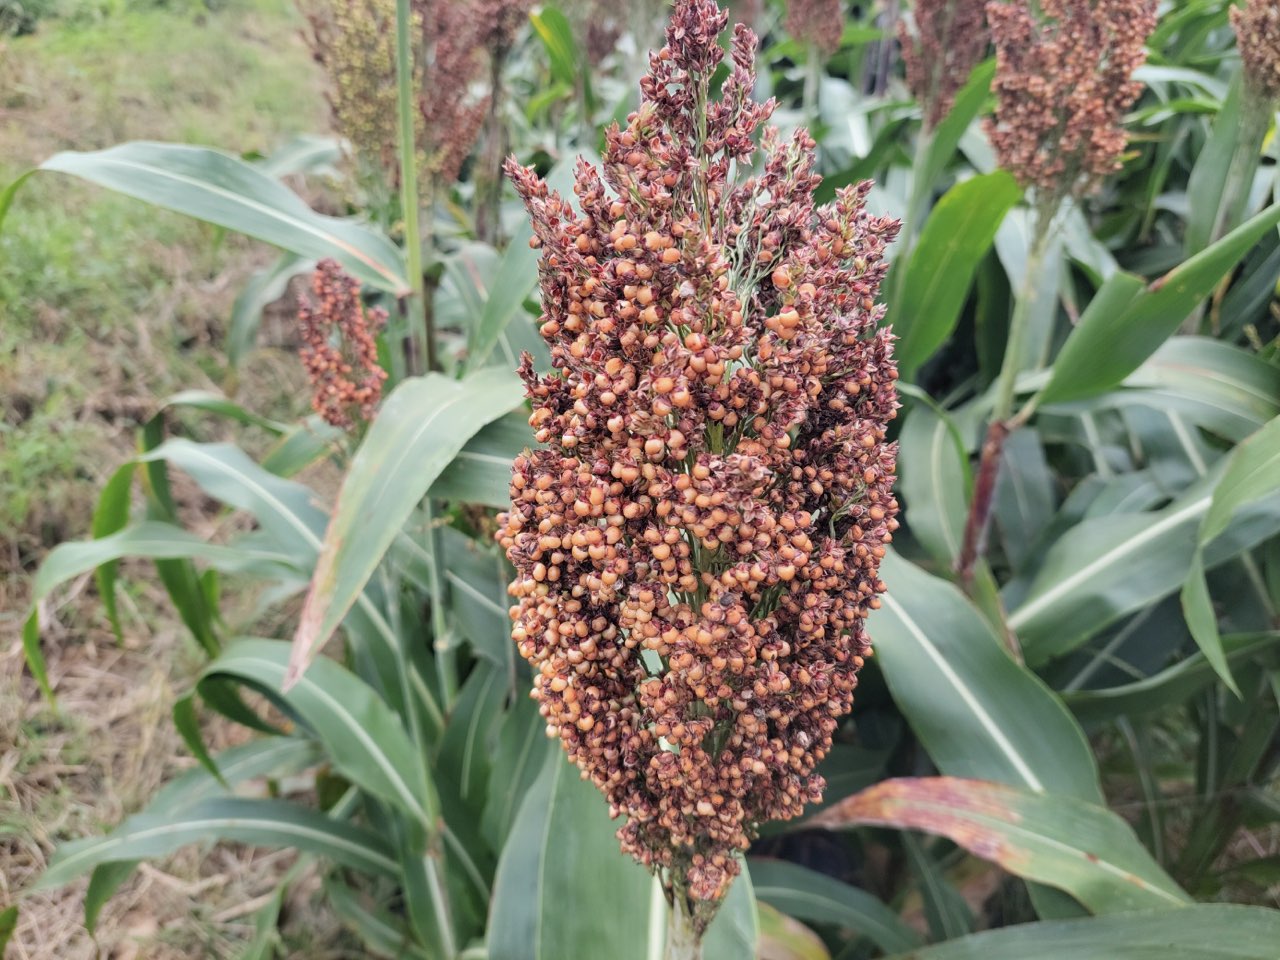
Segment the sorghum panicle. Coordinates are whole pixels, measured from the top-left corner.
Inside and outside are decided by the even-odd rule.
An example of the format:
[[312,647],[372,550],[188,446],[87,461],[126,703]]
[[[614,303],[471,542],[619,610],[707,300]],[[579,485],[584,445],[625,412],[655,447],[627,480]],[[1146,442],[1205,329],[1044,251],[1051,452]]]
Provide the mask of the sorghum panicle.
[[373,418],[387,373],[379,366],[375,336],[386,322],[387,313],[380,308],[364,309],[360,299],[360,284],[332,260],[319,261],[311,282],[313,300],[299,296],[298,317],[303,344],[299,353],[308,373],[313,392],[312,406],[328,423],[343,428],[350,428],[358,418],[367,422]]
[[1265,103],[1280,103],[1280,5],[1274,0],[1248,0],[1243,7],[1232,7],[1230,14],[1244,66],[1245,82],[1254,96]]
[[788,0],[785,30],[791,37],[814,45],[823,53],[828,55],[838,50],[844,27],[844,0]]
[[875,300],[898,221],[871,215],[864,206],[870,183],[841,189],[832,205],[815,208],[814,142],[803,129],[783,144],[771,128],[764,133],[765,162],[756,175],[741,180],[757,149],[752,136],[774,107],[753,102],[755,35],[738,25],[720,100],[708,100],[709,78],[724,56],[716,40],[728,20],[712,0],[680,0],[626,127],[610,129],[601,171],[580,160],[576,172],[577,211],[528,168],[509,160],[508,171],[529,210],[541,256],[542,334],[550,346],[554,371],[538,376],[527,356],[522,364],[538,448],[518,458],[499,537],[516,569],[513,639],[535,669],[535,695],[549,730],[627,822],[618,833],[624,850],[664,876],[670,893],[691,898],[696,922],[705,925],[738,870],[733,854],[748,845],[761,821],[796,817],[825,787],[814,767],[829,750],[839,718],[850,710],[857,672],[870,648],[863,619],[879,602],[878,564],[897,525],[892,483],[896,450],[884,437],[897,408],[892,341]]
[[899,20],[898,30],[909,88],[922,107],[925,129],[932,130],[950,111],[955,96],[986,53],[990,40],[985,18],[986,0],[916,0],[913,9],[914,30],[909,28],[906,20]]
[[993,1],[986,8],[997,52],[997,70],[994,86],[999,99],[995,117],[987,122],[987,131],[1002,166],[1015,175],[1024,187],[1035,187],[1045,201],[1086,193],[1119,168],[1127,139],[1120,120],[1142,91],[1142,85],[1132,79],[1133,71],[1146,61],[1144,43],[1156,24],[1156,0],[1040,0],[1035,13],[1030,3]]
[[[493,32],[507,29],[506,5],[495,0],[414,0],[411,9],[412,48],[420,125],[415,133],[424,174],[446,184],[455,180],[478,135],[488,102],[477,86],[484,74],[484,44]],[[329,77],[328,97],[335,129],[350,141],[358,153],[383,168],[390,183],[398,183],[398,124],[395,55],[395,0],[324,0],[306,8],[310,28],[306,37],[314,57]]]

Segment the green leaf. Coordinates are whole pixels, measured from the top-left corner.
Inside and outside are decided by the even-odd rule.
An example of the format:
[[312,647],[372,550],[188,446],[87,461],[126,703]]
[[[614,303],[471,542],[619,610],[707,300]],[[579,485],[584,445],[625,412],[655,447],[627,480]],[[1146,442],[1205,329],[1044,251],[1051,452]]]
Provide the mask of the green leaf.
[[429,492],[432,497],[502,508],[510,506],[510,483],[514,458],[533,445],[533,437],[525,412],[517,411],[499,418],[484,427],[472,437],[432,485]]
[[931,576],[891,551],[884,559],[879,573],[889,587],[867,626],[876,646],[876,659],[897,704],[936,764],[944,773],[1002,781],[1035,791],[1046,791],[1100,802],[1102,797],[1090,747],[1072,717],[1040,679],[1013,661],[987,622],[953,584]]
[[246,426],[253,426],[261,428],[276,437],[282,436],[289,432],[292,428],[287,424],[264,417],[246,409],[240,404],[223,395],[212,391],[192,389],[174,394],[165,399],[162,408],[182,407],[198,410],[226,418]]
[[[218,755],[215,764],[221,775],[221,781],[203,767],[195,767],[166,784],[157,792],[144,812],[148,814],[171,816],[207,799],[228,796],[235,785],[255,778],[290,776],[320,761],[320,754],[314,741],[295,737],[268,737],[231,748]],[[84,924],[90,934],[94,931],[101,908],[136,868],[137,860],[120,860],[101,864],[94,868],[84,899]]]
[[[655,879],[640,865],[620,851],[604,797],[556,749],[549,754],[539,777],[525,798],[498,865],[488,927],[488,960],[562,960],[569,957],[606,957],[610,960],[643,960],[662,955],[660,944],[666,933],[666,905]],[[755,956],[756,926],[750,880],[744,870],[731,889],[705,937],[705,960],[737,960]]]
[[315,213],[300,198],[272,177],[232,156],[212,149],[175,144],[134,142],[95,152],[60,152],[43,163],[39,169],[70,174],[139,199],[259,239],[305,258],[333,258],[360,281],[399,297],[411,293],[402,254],[389,239],[356,223]]
[[1207,544],[1224,531],[1238,510],[1280,490],[1280,418],[1276,418],[1236,448],[1231,455],[1225,473],[1214,488],[1211,502],[1200,528],[1199,539],[1201,545]]
[[[1243,217],[1250,190],[1262,156],[1261,146],[1268,124],[1264,110],[1256,110],[1264,116],[1254,117],[1249,107],[1257,109],[1258,104],[1244,105],[1244,70],[1235,71],[1230,90],[1214,118],[1211,132],[1197,158],[1187,185],[1187,196],[1190,208],[1187,220],[1185,242],[1188,255],[1196,253],[1208,246],[1216,233],[1220,234],[1238,225]],[[1228,182],[1234,182],[1238,189],[1234,198],[1228,195]],[[1226,207],[1228,201],[1233,201],[1231,210]]]
[[1269,908],[1223,904],[1197,904],[1174,909],[1136,911],[1082,919],[1022,924],[976,934],[890,958],[894,960],[1027,960],[1030,956],[1055,960],[1256,960],[1273,960],[1280,937],[1280,912]]
[[234,371],[252,350],[256,342],[264,310],[284,295],[292,277],[313,270],[316,261],[285,252],[272,266],[254,271],[233,304],[225,346],[228,364]]
[[503,772],[503,776],[490,784],[481,821],[481,829],[493,850],[503,850],[523,800],[539,776],[548,755],[559,752],[559,747],[548,739],[545,732],[545,723],[531,697],[519,696],[511,710],[507,713],[497,734],[497,745],[494,752],[494,768]]
[[1238,699],[1242,695],[1231,671],[1217,623],[1217,617],[1210,594],[1202,554],[1198,550],[1193,559],[1180,595],[1180,603],[1189,629],[1201,652],[1217,674]]
[[907,831],[901,838],[909,869],[920,891],[925,916],[932,940],[948,940],[973,931],[974,917],[963,896],[946,878],[941,867],[926,850],[919,836]]
[[220,780],[221,774],[205,746],[195,706],[194,694],[189,693],[175,700],[172,712],[174,724],[187,747],[202,767],[214,777]]
[[957,429],[945,412],[928,403],[916,403],[906,416],[899,439],[898,468],[898,488],[907,505],[906,515],[911,533],[933,557],[948,567],[953,565],[959,553],[968,506],[968,492],[971,486],[969,462]]
[[296,848],[368,874],[395,877],[400,871],[384,841],[374,833],[286,801],[222,798],[201,802],[174,815],[141,814],[130,818],[106,836],[74,841],[59,847],[34,889],[40,890],[60,886],[104,863],[149,859],[165,856],[188,844],[213,841],[229,841],[276,848]]
[[876,826],[919,830],[946,837],[975,855],[994,862],[1015,875],[1063,890],[1097,914],[1190,903],[1190,899],[1160,868],[1121,819],[1103,807],[1069,797],[1030,792],[1001,784],[950,777],[890,779],[845,801],[811,821],[812,825],[833,828]]
[[1145,288],[1141,288],[1142,280],[1130,274],[1116,273],[1106,282],[1095,299],[1106,296],[1096,308],[1092,301],[1064,344],[1054,364],[1051,375],[1039,398],[1043,404],[1084,398],[1110,389],[1143,364],[1267,232],[1280,225],[1280,206],[1272,206]]
[[488,277],[489,287],[479,320],[468,328],[467,370],[474,370],[483,366],[503,333],[515,317],[522,312],[525,299],[530,295],[538,279],[538,252],[529,246],[533,228],[526,221],[519,232],[512,237],[495,272]]
[[936,203],[925,224],[902,282],[900,299],[890,305],[888,321],[900,339],[895,352],[906,379],[952,334],[969,293],[977,267],[993,243],[998,228],[1006,213],[1019,201],[1023,193],[1011,175],[1003,170],[975,177],[955,185]]
[[1231,454],[1224,473],[1213,489],[1212,499],[1201,523],[1194,557],[1181,593],[1181,601],[1188,626],[1200,649],[1227,686],[1239,697],[1240,693],[1227,662],[1205,573],[1203,548],[1224,531],[1237,511],[1280,490],[1280,418],[1276,418],[1238,446]]
[[203,672],[197,688],[202,696],[217,682],[226,679],[250,686],[265,694],[307,726],[323,746],[335,770],[362,789],[389,802],[427,827],[432,821],[437,804],[424,764],[398,717],[363,680],[328,658],[318,658],[309,671],[285,692],[282,687],[289,660],[290,646],[282,641],[243,639],[234,642]]
[[488,367],[458,382],[436,374],[404,380],[388,398],[355,455],[342,485],[295,637],[289,682],[294,682],[351,607],[419,501],[468,440],[483,427],[517,406],[523,399],[523,387],[511,371]]
[[[1063,694],[1067,706],[1083,722],[1099,722],[1125,715],[1134,716],[1156,712],[1183,703],[1214,681],[1217,674],[1202,652],[1198,652],[1153,675],[1131,683],[1106,689],[1073,691]],[[1280,646],[1280,632],[1228,635],[1221,638],[1226,658],[1229,664],[1245,664]]]
[[0,957],[3,957],[8,944],[16,930],[19,913],[16,905],[5,908],[0,914]]
[[831,960],[831,956],[821,938],[807,927],[758,899],[756,905],[760,928],[759,956],[775,960]]
[[895,912],[870,893],[794,863],[762,858],[750,858],[749,863],[752,880],[757,898],[798,919],[813,923],[831,924],[866,937],[886,952],[909,950],[921,944],[921,935],[900,920]]
[[996,73],[996,60],[992,58],[977,65],[964,85],[956,94],[951,109],[938,125],[928,146],[928,152],[921,170],[925,190],[937,183],[964,135],[989,102],[991,85]]
[[548,6],[530,14],[530,21],[549,56],[552,73],[556,80],[572,87],[576,85],[581,62],[577,51],[572,27],[564,14],[554,6]]
[[414,960],[428,960],[427,956],[419,947],[412,943],[411,935],[388,912],[365,905],[354,889],[333,875],[328,875],[323,879],[326,902],[346,927],[354,931],[371,951],[378,956]]
[[[121,466],[112,476],[102,490],[91,522],[91,533],[95,539],[105,537],[118,532],[127,525],[130,513],[135,465],[132,461]],[[98,567],[95,573],[96,584],[114,634],[118,642],[123,640],[123,632],[118,610],[115,586],[118,562],[110,561]]]

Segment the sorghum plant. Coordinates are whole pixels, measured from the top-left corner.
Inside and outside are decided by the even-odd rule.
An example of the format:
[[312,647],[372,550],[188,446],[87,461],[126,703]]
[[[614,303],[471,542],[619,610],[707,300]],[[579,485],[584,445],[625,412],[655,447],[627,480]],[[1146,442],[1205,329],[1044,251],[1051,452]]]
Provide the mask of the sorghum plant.
[[522,367],[539,448],[517,458],[500,538],[516,570],[513,640],[535,669],[535,695],[549,730],[625,821],[618,834],[624,849],[659,874],[673,907],[673,942],[696,944],[739,868],[735,853],[746,848],[762,821],[795,817],[824,790],[814,767],[828,751],[838,719],[850,710],[858,670],[870,647],[863,621],[884,588],[877,569],[898,522],[892,487],[896,447],[884,438],[897,406],[892,342],[875,299],[898,223],[865,210],[869,182],[841,190],[831,206],[814,208],[813,142],[804,130],[784,144],[767,128],[762,170],[741,180],[756,150],[753,136],[773,107],[751,101],[756,36],[739,24],[720,100],[710,98],[711,75],[724,56],[716,41],[728,18],[712,0],[680,0],[627,126],[609,130],[602,172],[583,162],[576,169],[577,212],[530,170],[510,161],[508,169],[530,212],[541,256],[542,334],[551,348],[554,371],[538,376],[527,356]]
[[898,32],[909,87],[921,106],[925,130],[933,130],[949,111],[956,95],[986,51],[991,38],[985,22],[986,0],[917,0],[913,8],[913,30],[904,19],[899,22]]
[[987,133],[1002,165],[1025,187],[1035,189],[1042,217],[1051,216],[1062,197],[1084,195],[1119,168],[1127,139],[1120,120],[1143,90],[1131,76],[1146,60],[1145,41],[1156,25],[1156,0],[1042,0],[1035,11],[1030,4],[995,1],[986,6],[997,51],[997,71],[994,85],[998,100],[996,115],[987,122]]
[[1082,197],[1119,169],[1127,138],[1120,122],[1143,88],[1132,77],[1134,70],[1146,61],[1144,43],[1156,24],[1156,0],[1044,0],[1036,6],[993,0],[986,9],[997,53],[996,114],[986,121],[986,130],[1000,162],[1032,196],[1032,238],[1021,291],[1017,297],[988,430],[957,567],[963,581],[969,582],[986,533],[1004,439],[1034,410],[1030,404],[1014,419],[1015,384],[1029,324],[1028,317],[1053,231],[1054,220],[1065,199]]

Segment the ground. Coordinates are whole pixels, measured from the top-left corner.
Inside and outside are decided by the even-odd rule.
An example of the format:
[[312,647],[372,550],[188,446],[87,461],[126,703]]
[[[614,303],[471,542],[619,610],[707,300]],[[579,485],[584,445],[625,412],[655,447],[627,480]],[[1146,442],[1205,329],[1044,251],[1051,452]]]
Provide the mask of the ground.
[[[190,684],[201,659],[152,586],[146,565],[125,569],[126,639],[119,645],[106,627],[90,580],[60,593],[45,614],[44,644],[58,698],[56,711],[44,702],[24,668],[18,632],[28,601],[30,576],[52,545],[87,535],[93,502],[104,479],[129,455],[136,426],[156,409],[158,398],[180,388],[223,386],[225,366],[219,348],[231,304],[251,269],[272,260],[271,250],[58,175],[39,174],[22,189],[0,235],[0,910],[36,878],[57,841],[103,830],[141,807],[159,784],[191,763],[168,719],[173,699]],[[319,78],[298,35],[300,18],[289,0],[231,0],[212,9],[190,1],[81,5],[43,22],[33,36],[0,40],[0,187],[57,150],[102,148],[131,138],[197,142],[247,154],[268,152],[298,133],[326,130]],[[253,931],[253,914],[286,864],[285,855],[228,846],[146,866],[103,913],[96,944],[80,926],[83,884],[22,899],[11,959],[233,957]],[[255,354],[240,382],[241,396],[286,415],[303,405],[294,360],[284,349]],[[346,956],[331,924],[307,909],[312,889],[303,881],[285,905],[285,955],[313,958]],[[216,743],[232,735],[216,726],[208,732]]]

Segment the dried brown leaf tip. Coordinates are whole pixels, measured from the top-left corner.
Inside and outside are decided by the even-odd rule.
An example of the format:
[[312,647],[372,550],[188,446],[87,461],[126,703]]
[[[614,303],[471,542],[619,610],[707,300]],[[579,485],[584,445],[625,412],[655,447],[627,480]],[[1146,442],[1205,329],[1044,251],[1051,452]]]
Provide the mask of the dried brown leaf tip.
[[788,0],[785,24],[786,32],[793,38],[812,44],[825,54],[830,55],[838,49],[843,32],[845,11],[843,0]]
[[986,8],[997,52],[997,71],[994,86],[999,99],[995,117],[988,122],[988,133],[1002,166],[1014,174],[1025,187],[1034,187],[1050,207],[1066,195],[1082,196],[1119,168],[1126,141],[1121,118],[1142,92],[1142,84],[1131,79],[1134,71],[1146,61],[1144,43],[1156,25],[1156,0],[1041,0],[1035,3],[995,1]]
[[899,20],[898,32],[909,87],[923,110],[925,129],[933,129],[950,111],[956,94],[986,53],[990,40],[985,17],[986,0],[916,0],[910,20]]
[[884,437],[897,407],[892,341],[875,300],[899,222],[866,211],[867,183],[840,190],[833,204],[815,208],[814,142],[803,129],[784,144],[768,128],[758,174],[743,178],[757,149],[753,137],[774,106],[753,102],[755,35],[738,25],[720,100],[709,98],[710,76],[725,55],[716,42],[728,19],[711,0],[680,0],[626,127],[610,129],[601,170],[581,161],[576,171],[576,209],[529,169],[510,162],[507,168],[529,210],[541,255],[542,331],[555,369],[541,377],[523,362],[538,449],[517,458],[500,538],[516,570],[513,640],[535,669],[535,690],[549,730],[627,822],[618,833],[624,849],[662,876],[670,894],[691,899],[704,926],[738,870],[733,853],[747,846],[762,821],[796,817],[825,787],[814,768],[828,751],[839,718],[850,710],[857,672],[870,648],[863,617],[879,603],[878,565],[897,525],[892,485],[896,450]]
[[1274,0],[1247,0],[1244,6],[1231,9],[1230,14],[1244,66],[1245,82],[1255,97],[1269,103],[1280,102],[1280,5]]
[[312,298],[299,297],[298,317],[303,344],[299,351],[313,389],[312,407],[331,425],[350,428],[357,420],[370,421],[374,416],[387,374],[379,365],[375,337],[386,321],[387,313],[380,308],[364,309],[360,299],[360,285],[332,259],[319,261],[311,283]]

